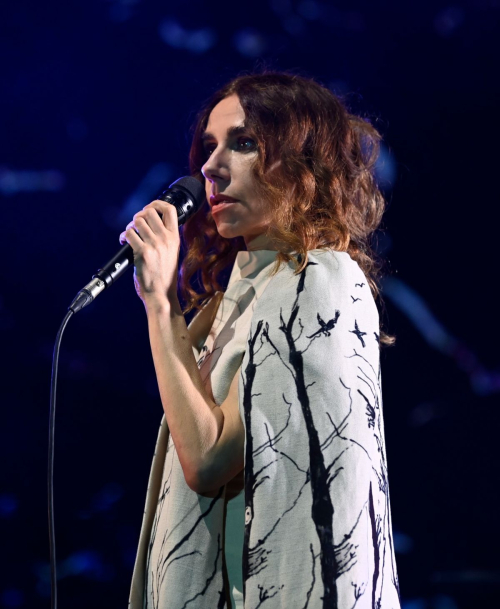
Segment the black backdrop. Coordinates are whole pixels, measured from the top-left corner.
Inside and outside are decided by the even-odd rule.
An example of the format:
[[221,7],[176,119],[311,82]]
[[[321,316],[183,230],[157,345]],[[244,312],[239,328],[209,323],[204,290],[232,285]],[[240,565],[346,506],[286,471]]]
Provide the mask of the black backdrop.
[[[255,1],[247,9],[236,3],[188,1],[178,4],[139,0],[104,0],[38,3],[21,0],[4,5],[0,21],[2,65],[0,187],[2,203],[2,285],[0,296],[2,347],[2,392],[0,520],[1,549],[0,608],[49,606],[46,464],[51,356],[57,329],[73,296],[118,248],[118,235],[135,212],[149,202],[162,185],[188,173],[189,128],[199,107],[213,91],[238,73],[265,65],[310,75],[344,96],[352,110],[370,118],[384,137],[379,173],[389,205],[380,247],[387,259],[389,276],[384,286],[388,327],[397,337],[397,346],[383,352],[384,405],[392,508],[401,590],[405,609],[494,607],[500,592],[498,505],[498,447],[500,374],[498,353],[497,240],[499,108],[498,47],[500,4],[499,0],[396,2]],[[69,323],[62,347],[56,431],[56,525],[60,607],[126,607],[151,458],[162,411],[149,349],[145,316],[129,275]]]

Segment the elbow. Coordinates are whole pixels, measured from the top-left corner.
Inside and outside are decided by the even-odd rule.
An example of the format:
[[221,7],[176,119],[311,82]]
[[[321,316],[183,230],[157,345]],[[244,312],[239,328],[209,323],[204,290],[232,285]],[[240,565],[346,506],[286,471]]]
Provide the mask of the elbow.
[[201,485],[200,478],[197,472],[184,472],[185,481],[190,489],[199,494],[200,494]]
[[187,478],[186,481],[188,485],[191,490],[198,494],[204,494],[206,491],[204,487],[200,482],[198,478],[194,477],[193,477],[188,480]]
[[185,478],[186,482],[190,489],[198,494],[202,494],[207,492],[207,486],[202,475],[201,475],[199,471],[192,470],[192,471],[184,473]]
[[214,484],[213,479],[207,479],[207,476],[199,472],[190,474],[190,476],[185,476],[186,482],[191,490],[201,495],[211,495],[219,490],[221,485]]

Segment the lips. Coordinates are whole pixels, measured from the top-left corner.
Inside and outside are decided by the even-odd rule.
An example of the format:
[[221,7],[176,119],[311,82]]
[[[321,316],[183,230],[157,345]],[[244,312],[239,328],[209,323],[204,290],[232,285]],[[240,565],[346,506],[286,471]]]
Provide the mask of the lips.
[[235,199],[226,195],[222,194],[216,194],[218,195],[214,195],[210,196],[210,205],[212,208],[217,205],[224,203],[233,203],[237,201],[237,199]]
[[215,205],[211,208],[212,215],[216,215],[223,210],[235,204],[233,202],[225,201],[221,201],[221,202]]

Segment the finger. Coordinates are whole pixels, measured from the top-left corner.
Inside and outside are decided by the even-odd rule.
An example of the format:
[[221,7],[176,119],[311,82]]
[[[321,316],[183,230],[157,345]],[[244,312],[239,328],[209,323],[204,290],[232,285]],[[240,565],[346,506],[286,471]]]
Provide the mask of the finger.
[[177,211],[174,205],[160,200],[155,200],[144,208],[145,210],[150,208],[154,209],[161,214],[162,218],[162,222],[165,227],[169,230],[178,233],[179,228],[178,221]]
[[140,237],[137,233],[134,228],[130,228],[123,232],[120,236],[120,240],[124,238],[123,244],[126,242],[131,246],[135,253],[141,251],[144,243]]
[[134,219],[127,224],[125,231],[124,231],[120,234],[119,239],[120,243],[124,244],[126,241],[125,235],[126,231],[130,229],[134,230],[136,234],[140,237],[140,236],[135,225]]
[[130,221],[127,226],[125,230],[120,234],[119,239],[119,240],[122,245],[126,243],[127,241],[126,237],[125,236],[127,230],[132,229],[138,236],[138,233],[135,227],[134,221]]
[[141,215],[142,211],[137,214],[135,214],[132,228],[135,230],[143,241],[149,243],[154,243],[156,236],[145,218]]
[[165,226],[159,213],[154,207],[148,205],[140,212],[133,218],[143,218],[151,229],[156,235],[163,235],[165,230]]

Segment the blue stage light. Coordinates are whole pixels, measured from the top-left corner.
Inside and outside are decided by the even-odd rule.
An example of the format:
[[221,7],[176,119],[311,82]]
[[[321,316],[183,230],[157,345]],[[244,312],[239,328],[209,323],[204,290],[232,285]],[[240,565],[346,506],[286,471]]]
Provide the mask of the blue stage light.
[[204,53],[213,47],[217,41],[217,37],[215,31],[208,27],[199,29],[189,30],[185,29],[179,22],[173,19],[166,19],[160,25],[159,30],[160,36],[165,43],[174,48],[187,50],[194,53]]
[[44,191],[55,192],[60,191],[64,188],[66,180],[64,175],[59,170],[12,170],[5,167],[0,167],[0,193],[6,195],[13,195],[22,192],[31,192]]
[[319,19],[321,15],[321,7],[319,3],[314,0],[304,0],[298,4],[297,9],[300,15],[306,19],[313,21]]
[[247,57],[254,58],[261,56],[264,52],[267,46],[265,39],[256,29],[248,28],[239,31],[234,36],[233,41],[235,46],[239,53]]
[[22,607],[24,604],[24,593],[20,590],[13,588],[2,591],[0,598],[0,604],[2,608],[9,609],[16,609]]
[[396,179],[396,162],[394,157],[390,150],[381,142],[379,156],[375,164],[375,172],[378,185],[385,191],[387,191],[393,187]]
[[437,14],[433,21],[434,28],[438,34],[444,37],[447,37],[453,34],[456,29],[461,25],[464,20],[464,12],[462,8],[458,7],[448,7]]
[[19,503],[17,498],[12,494],[6,493],[0,494],[0,518],[7,518],[16,512]]

